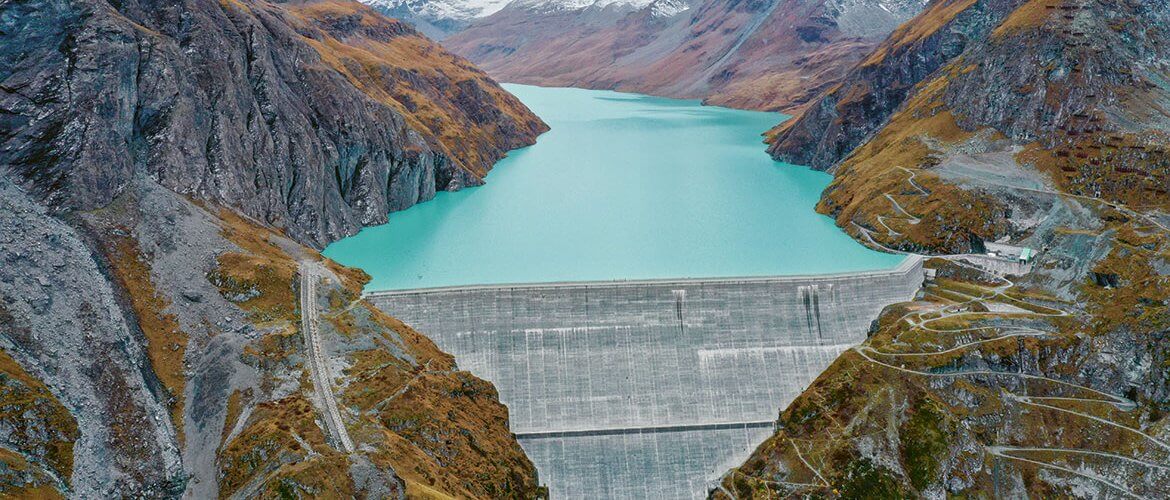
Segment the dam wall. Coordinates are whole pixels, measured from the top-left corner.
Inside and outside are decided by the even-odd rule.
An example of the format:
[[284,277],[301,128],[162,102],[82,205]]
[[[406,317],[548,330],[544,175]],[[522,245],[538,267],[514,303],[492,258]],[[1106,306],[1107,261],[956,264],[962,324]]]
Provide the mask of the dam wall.
[[441,348],[455,356],[460,367],[494,383],[510,412],[510,424],[555,498],[685,498],[706,496],[706,484],[746,457],[771,431],[776,415],[843,351],[864,340],[871,323],[885,306],[913,298],[922,284],[922,260],[911,256],[894,269],[846,274],[728,279],[659,280],[458,287],[369,293],[366,299],[434,340]]

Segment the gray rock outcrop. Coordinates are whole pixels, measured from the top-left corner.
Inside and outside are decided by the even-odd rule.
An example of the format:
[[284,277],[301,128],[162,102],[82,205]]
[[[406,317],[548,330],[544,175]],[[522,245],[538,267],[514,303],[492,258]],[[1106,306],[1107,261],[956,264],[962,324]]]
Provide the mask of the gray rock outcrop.
[[384,222],[388,213],[430,199],[436,191],[478,184],[490,166],[510,149],[531,143],[545,125],[473,66],[430,43],[405,24],[384,18],[357,4],[301,2],[291,4],[237,3],[210,0],[105,2],[99,1],[19,0],[5,4],[0,26],[0,163],[18,172],[32,192],[55,208],[87,210],[104,206],[125,190],[135,176],[148,176],[177,193],[226,204],[316,247],[352,233],[362,226]]
[[[970,41],[983,38],[1003,20],[1023,0],[978,0],[974,5],[955,14],[948,12],[950,2],[935,2],[901,28],[895,31],[865,59],[845,76],[841,85],[815,101],[802,113],[775,129],[775,135],[769,139],[768,152],[778,160],[827,171],[871,137],[903,103],[917,84],[962,53]],[[921,36],[910,32],[910,26],[918,27],[939,23],[937,28]]]

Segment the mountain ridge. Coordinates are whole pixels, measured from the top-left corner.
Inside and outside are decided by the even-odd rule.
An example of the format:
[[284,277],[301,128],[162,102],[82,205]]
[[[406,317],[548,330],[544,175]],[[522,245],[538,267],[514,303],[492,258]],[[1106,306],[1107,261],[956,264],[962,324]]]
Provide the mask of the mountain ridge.
[[612,11],[605,16],[587,10],[576,16],[562,12],[550,16],[508,7],[445,39],[445,44],[503,80],[547,86],[576,86],[688,98],[702,98],[711,104],[753,109],[795,111],[838,81],[847,69],[895,27],[918,11],[924,3],[918,0],[879,1],[809,0],[741,1],[710,0],[691,2],[687,10],[668,9],[669,16],[655,15],[656,3],[642,8]]

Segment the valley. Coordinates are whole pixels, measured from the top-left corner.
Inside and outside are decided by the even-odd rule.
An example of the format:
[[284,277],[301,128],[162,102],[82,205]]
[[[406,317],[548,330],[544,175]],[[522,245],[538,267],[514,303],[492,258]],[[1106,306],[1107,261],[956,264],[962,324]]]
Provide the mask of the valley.
[[782,116],[702,106],[698,103],[613,92],[505,85],[552,128],[532,146],[514,151],[496,166],[483,187],[442,194],[429,203],[397,213],[391,221],[329,245],[323,255],[371,274],[364,298],[379,309],[424,332],[467,370],[495,384],[510,413],[509,425],[554,498],[581,498],[586,490],[605,498],[702,498],[727,467],[744,459],[771,431],[775,409],[786,404],[843,351],[863,340],[866,328],[884,306],[913,298],[923,280],[920,260],[871,251],[848,238],[813,207],[829,176],[771,160],[758,142],[759,134]]
[[13,0],[0,4],[0,494],[16,498],[1117,498],[1163,498],[1170,475],[1170,18],[1169,0],[374,0],[76,1]]
[[851,272],[893,268],[901,258],[869,250],[847,237],[828,218],[814,212],[820,191],[827,186],[831,176],[771,160],[761,146],[760,135],[784,116],[703,106],[699,103],[612,92],[505,85],[552,128],[531,146],[513,151],[493,168],[484,186],[437,194],[434,200],[394,214],[388,224],[371,227],[327,247],[323,254],[341,264],[361,268],[371,276],[370,291],[448,286],[573,281],[740,277]]
[[[470,59],[500,81],[554,87],[580,87],[703,100],[711,104],[736,108],[791,112],[802,107],[839,82],[846,71],[903,22],[918,12],[925,4],[924,0],[766,0],[761,1],[693,0],[626,0],[587,2],[556,0],[527,0],[495,5],[472,16],[458,16],[457,27],[441,34],[445,47]],[[426,17],[422,24],[437,22],[433,9],[439,2],[420,2],[406,18]],[[383,11],[392,14],[412,10],[407,4],[397,3]]]

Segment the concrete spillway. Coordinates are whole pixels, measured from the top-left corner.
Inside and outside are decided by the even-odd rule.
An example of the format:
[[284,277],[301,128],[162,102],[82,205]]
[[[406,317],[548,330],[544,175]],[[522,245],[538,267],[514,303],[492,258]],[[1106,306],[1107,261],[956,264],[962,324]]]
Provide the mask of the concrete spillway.
[[708,483],[745,458],[768,435],[779,412],[843,351],[865,339],[868,327],[886,305],[911,299],[922,284],[922,260],[913,256],[893,270],[847,274],[734,279],[663,280],[462,287],[370,293],[369,301],[432,338],[440,347],[456,356],[459,366],[494,383],[510,410],[512,428],[555,498],[684,498],[705,496]]

